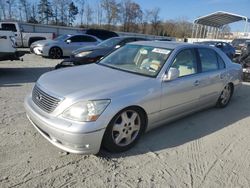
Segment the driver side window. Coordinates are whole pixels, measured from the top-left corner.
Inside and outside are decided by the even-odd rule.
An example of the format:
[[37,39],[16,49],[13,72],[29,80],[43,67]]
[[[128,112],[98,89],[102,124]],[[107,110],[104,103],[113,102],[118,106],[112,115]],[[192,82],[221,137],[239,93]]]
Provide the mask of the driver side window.
[[195,53],[193,49],[185,49],[178,53],[173,62],[171,66],[171,68],[175,68],[179,70],[179,77],[181,77],[189,75],[196,74],[197,72],[197,65]]

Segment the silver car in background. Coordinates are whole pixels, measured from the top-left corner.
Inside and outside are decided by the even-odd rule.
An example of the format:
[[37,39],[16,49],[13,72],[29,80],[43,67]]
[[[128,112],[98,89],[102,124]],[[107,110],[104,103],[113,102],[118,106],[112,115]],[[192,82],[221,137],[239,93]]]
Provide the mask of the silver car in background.
[[125,151],[134,146],[144,132],[163,124],[199,110],[213,106],[222,107],[227,106],[234,92],[241,83],[242,69],[239,64],[234,64],[221,50],[207,46],[168,42],[145,41],[128,44],[107,56],[98,63],[49,72],[41,76],[34,87],[32,92],[25,100],[25,105],[27,116],[37,130],[49,141],[56,146],[68,152],[86,154],[97,154],[101,146],[112,152],[118,152]]
[[73,51],[79,48],[83,47],[92,46],[96,45],[101,42],[101,40],[94,36],[85,34],[78,34],[76,35],[62,35],[58,37],[53,40],[42,40],[32,43],[30,47],[30,51],[35,54],[56,59],[60,58],[64,56],[70,56],[72,52]]

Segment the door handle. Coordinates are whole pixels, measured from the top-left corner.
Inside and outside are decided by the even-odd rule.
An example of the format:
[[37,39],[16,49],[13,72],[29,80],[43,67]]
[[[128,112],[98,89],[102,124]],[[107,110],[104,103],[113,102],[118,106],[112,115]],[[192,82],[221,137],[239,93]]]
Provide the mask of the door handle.
[[196,86],[198,86],[200,83],[200,81],[198,80],[196,80],[193,85]]

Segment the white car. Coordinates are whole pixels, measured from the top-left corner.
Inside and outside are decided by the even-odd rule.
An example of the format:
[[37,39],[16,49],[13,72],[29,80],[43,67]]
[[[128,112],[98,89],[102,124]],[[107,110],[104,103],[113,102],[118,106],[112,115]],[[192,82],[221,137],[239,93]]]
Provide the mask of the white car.
[[76,35],[62,35],[53,40],[42,40],[32,43],[30,47],[30,51],[38,55],[44,56],[45,57],[49,57],[55,59],[61,58],[64,56],[70,56],[72,52],[73,51],[79,48],[89,46],[94,46],[100,43],[102,41],[101,40],[94,36],[85,34],[78,34]]

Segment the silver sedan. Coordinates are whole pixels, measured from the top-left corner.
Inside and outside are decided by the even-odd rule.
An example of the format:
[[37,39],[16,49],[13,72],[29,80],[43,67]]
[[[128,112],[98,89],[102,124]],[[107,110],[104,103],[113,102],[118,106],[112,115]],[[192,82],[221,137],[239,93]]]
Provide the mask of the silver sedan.
[[228,57],[220,50],[212,47],[171,42],[151,42],[147,41],[128,44],[112,53],[103,59],[99,63],[49,72],[41,76],[34,87],[32,93],[25,99],[25,105],[27,116],[36,129],[49,141],[56,146],[68,152],[86,154],[97,154],[101,146],[112,152],[119,152],[127,150],[134,146],[144,132],[173,120],[202,109],[214,106],[223,108],[227,106],[233,94],[241,84],[242,70],[240,65],[232,63]]
[[85,34],[78,34],[76,35],[62,35],[53,40],[42,40],[32,43],[30,47],[30,51],[35,54],[56,59],[60,58],[64,56],[70,56],[72,52],[73,51],[79,48],[83,47],[92,46],[96,45],[101,42],[101,40],[94,36],[89,35]]

